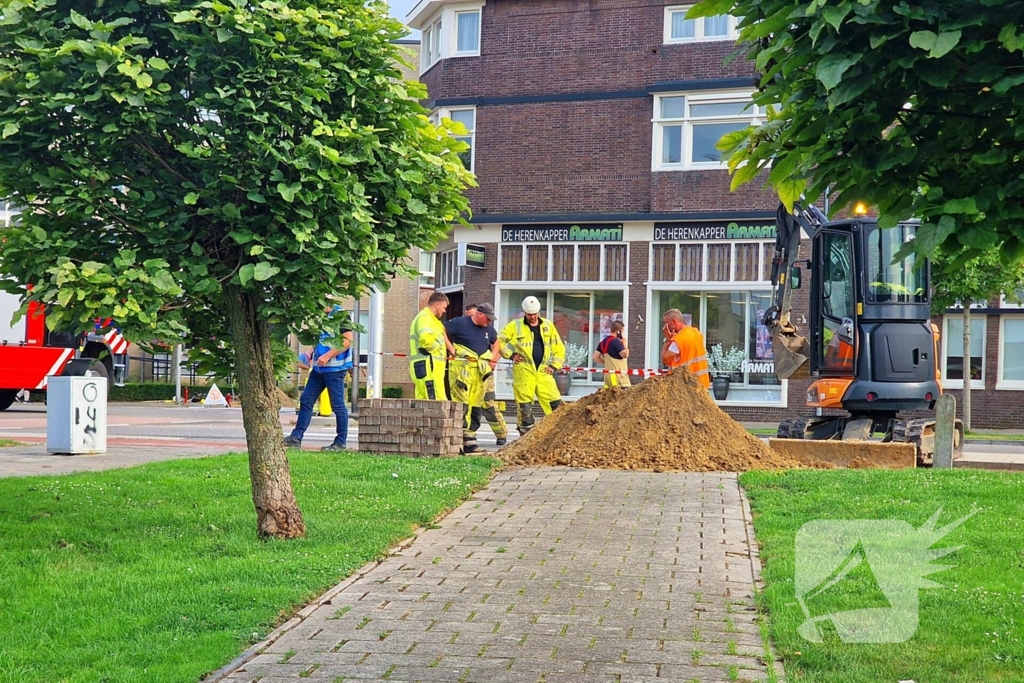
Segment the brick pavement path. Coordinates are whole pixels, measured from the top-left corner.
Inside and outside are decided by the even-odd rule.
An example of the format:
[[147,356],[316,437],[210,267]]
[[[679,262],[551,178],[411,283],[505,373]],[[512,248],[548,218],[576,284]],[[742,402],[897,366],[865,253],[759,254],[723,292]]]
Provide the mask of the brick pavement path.
[[327,602],[306,608],[265,650],[220,679],[231,682],[336,681],[355,680],[548,683],[591,682],[768,680],[764,651],[751,596],[760,571],[746,503],[734,474],[620,472],[545,468],[508,471],[396,555],[326,594]]

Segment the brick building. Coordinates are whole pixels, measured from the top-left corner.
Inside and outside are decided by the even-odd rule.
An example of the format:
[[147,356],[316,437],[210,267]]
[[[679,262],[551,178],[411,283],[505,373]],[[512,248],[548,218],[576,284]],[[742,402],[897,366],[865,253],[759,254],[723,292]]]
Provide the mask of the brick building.
[[[749,104],[755,77],[746,59],[725,60],[737,50],[735,20],[728,16],[686,21],[687,6],[656,0],[497,0],[475,1],[421,0],[409,14],[409,25],[423,32],[419,79],[427,85],[434,115],[465,124],[470,151],[462,157],[480,183],[468,192],[473,209],[472,228],[457,227],[436,253],[435,286],[452,298],[451,315],[460,314],[463,304],[494,301],[501,326],[517,315],[524,295],[537,295],[568,345],[579,351],[569,365],[592,365],[591,353],[615,318],[626,322],[632,368],[657,368],[662,314],[676,307],[704,332],[709,349],[718,345],[742,358],[722,407],[739,418],[771,420],[802,412],[807,381],[781,381],[775,376],[771,348],[758,313],[768,307],[776,196],[755,180],[734,192],[714,144],[723,134],[759,121],[764,113]],[[581,372],[573,378],[569,396],[588,394],[601,385],[601,376]],[[1024,344],[1024,321],[1003,315],[987,325],[1013,330],[1014,344]],[[794,297],[796,321],[808,307],[806,288]],[[498,397],[511,397],[510,377],[499,372]],[[1024,387],[1024,368],[1011,370]],[[986,358],[990,365],[999,351],[994,347]],[[1003,339],[990,331],[985,340]],[[1001,365],[986,376],[1004,372]]]

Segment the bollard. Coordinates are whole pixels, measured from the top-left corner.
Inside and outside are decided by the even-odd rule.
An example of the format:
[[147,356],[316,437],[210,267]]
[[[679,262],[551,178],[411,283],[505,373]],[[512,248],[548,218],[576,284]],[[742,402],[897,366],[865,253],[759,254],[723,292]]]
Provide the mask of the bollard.
[[951,394],[942,394],[936,401],[935,451],[933,458],[933,469],[947,469],[953,467],[953,451],[956,405],[955,397]]

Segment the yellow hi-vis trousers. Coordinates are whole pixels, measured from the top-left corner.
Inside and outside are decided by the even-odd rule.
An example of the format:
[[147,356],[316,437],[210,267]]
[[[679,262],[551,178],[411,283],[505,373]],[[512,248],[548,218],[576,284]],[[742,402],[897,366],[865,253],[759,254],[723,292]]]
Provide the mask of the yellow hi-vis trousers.
[[[448,400],[444,384],[445,372],[445,362],[437,360],[430,356],[421,356],[411,361],[419,366],[413,365],[412,373],[414,386],[414,398],[418,399],[439,400]],[[417,376],[424,374],[422,380]]]
[[495,398],[495,379],[489,363],[490,351],[479,357],[461,346],[457,346],[457,357],[449,363],[449,382],[452,393],[452,400],[462,403],[466,406],[464,421],[463,440],[463,451],[467,453],[478,450],[477,433],[483,419],[489,423],[497,440],[507,439],[508,431],[503,414],[497,410]]
[[[626,388],[631,387],[630,378],[628,374],[616,374],[610,372],[604,375],[604,386],[609,387],[620,386]],[[605,369],[625,373],[628,369],[628,363],[626,359],[616,359],[604,353],[603,360]]]
[[513,365],[513,393],[517,406],[518,431],[522,434],[529,430],[534,424],[532,410],[534,399],[538,400],[545,415],[549,414],[561,404],[561,394],[557,386],[554,375],[537,368],[534,364],[532,358],[528,358]]

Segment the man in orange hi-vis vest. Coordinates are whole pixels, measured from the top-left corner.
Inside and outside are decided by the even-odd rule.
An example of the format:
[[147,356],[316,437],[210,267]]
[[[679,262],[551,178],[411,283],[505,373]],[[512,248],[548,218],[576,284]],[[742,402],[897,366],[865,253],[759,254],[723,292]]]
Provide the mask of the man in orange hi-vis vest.
[[682,313],[677,309],[670,309],[664,314],[663,343],[661,353],[662,361],[671,369],[684,367],[694,374],[705,389],[711,386],[704,336],[698,329],[685,323]]

